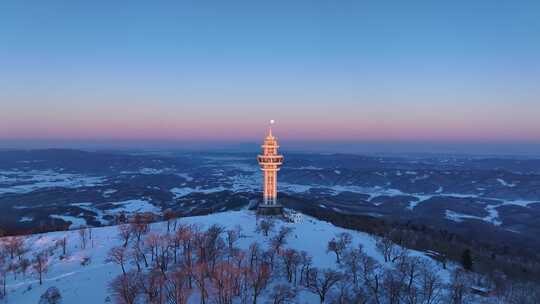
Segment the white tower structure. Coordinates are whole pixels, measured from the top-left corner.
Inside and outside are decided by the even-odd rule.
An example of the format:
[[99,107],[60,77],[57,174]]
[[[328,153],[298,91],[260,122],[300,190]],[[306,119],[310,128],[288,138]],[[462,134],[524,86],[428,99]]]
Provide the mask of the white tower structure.
[[259,205],[259,213],[266,214],[281,214],[282,208],[277,202],[277,174],[283,162],[283,156],[278,154],[278,150],[279,146],[276,137],[273,136],[272,131],[273,120],[271,120],[267,135],[262,146],[262,154],[258,155],[257,159],[262,171],[264,177],[263,203]]

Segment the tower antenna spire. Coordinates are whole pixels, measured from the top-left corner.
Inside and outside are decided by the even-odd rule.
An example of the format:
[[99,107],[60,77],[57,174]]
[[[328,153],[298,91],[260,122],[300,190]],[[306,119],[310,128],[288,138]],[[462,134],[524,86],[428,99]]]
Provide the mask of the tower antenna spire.
[[276,124],[275,123],[275,120],[271,119],[273,120],[270,120],[270,124],[268,130],[268,134],[269,136],[273,136],[272,133],[272,125]]

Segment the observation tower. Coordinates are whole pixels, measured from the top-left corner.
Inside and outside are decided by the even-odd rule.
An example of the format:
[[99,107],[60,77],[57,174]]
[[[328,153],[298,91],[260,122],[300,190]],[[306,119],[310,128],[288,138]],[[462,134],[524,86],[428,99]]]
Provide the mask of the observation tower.
[[265,215],[281,215],[283,207],[277,203],[277,174],[283,162],[283,156],[278,154],[278,150],[279,146],[276,137],[273,136],[272,131],[272,126],[275,120],[271,120],[267,135],[262,146],[262,154],[257,156],[257,159],[263,173],[264,179],[263,202],[258,207],[258,213]]

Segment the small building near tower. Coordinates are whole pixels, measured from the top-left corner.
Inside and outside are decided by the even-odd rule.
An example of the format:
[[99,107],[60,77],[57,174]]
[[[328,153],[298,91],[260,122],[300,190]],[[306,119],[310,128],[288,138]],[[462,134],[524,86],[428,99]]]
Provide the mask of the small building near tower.
[[272,131],[272,124],[275,122],[272,120],[268,129],[268,133],[262,146],[262,154],[257,156],[257,159],[263,173],[263,200],[258,207],[258,214],[265,215],[281,215],[283,211],[283,207],[277,202],[277,174],[283,162],[283,156],[278,154],[278,150],[279,146],[276,137],[273,136]]

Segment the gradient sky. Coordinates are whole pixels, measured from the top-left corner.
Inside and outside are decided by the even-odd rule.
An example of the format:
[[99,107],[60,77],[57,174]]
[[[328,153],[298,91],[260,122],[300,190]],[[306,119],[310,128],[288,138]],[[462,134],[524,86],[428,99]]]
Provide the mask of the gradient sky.
[[540,1],[210,1],[46,1],[2,0],[0,6],[0,141],[156,141],[171,142],[216,140],[230,142],[258,140],[264,132],[268,119],[276,119],[279,137],[287,141],[372,142],[401,142],[540,143]]

